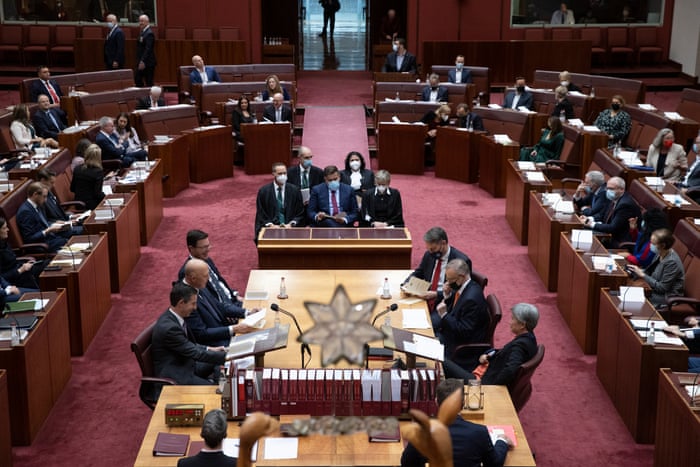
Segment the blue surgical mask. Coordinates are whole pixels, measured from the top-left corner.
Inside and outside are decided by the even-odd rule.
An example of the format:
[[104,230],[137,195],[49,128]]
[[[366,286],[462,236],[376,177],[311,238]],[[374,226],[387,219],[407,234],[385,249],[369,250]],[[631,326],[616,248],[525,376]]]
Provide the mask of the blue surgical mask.
[[464,64],[462,63],[456,63],[456,69],[460,71],[463,69]]
[[607,199],[612,201],[615,200],[616,196],[616,194],[614,190],[607,189],[606,191],[606,195]]
[[340,182],[338,180],[328,181],[328,187],[330,191],[336,191],[338,190],[340,186]]
[[307,169],[311,167],[312,165],[312,160],[310,159],[304,159],[302,162],[302,166]]
[[697,154],[700,152],[700,148],[697,143],[694,143],[693,146],[693,152]]
[[658,254],[658,249],[657,245],[653,244],[650,244],[650,251],[655,254]]
[[584,190],[586,194],[590,194],[591,192],[591,188],[590,186],[586,186],[585,185]]

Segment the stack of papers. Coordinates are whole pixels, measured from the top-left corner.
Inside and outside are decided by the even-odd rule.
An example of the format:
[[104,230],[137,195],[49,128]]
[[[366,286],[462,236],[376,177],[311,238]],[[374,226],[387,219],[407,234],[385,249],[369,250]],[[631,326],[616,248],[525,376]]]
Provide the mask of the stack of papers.
[[[662,332],[656,331],[654,338],[656,344],[665,344],[681,346],[684,345],[682,340],[679,338],[670,336]],[[638,334],[644,339],[646,339],[648,331],[642,330],[637,330]]]
[[700,385],[686,385],[685,388],[689,396],[692,398],[700,397]]
[[583,128],[584,131],[591,132],[599,132],[601,131],[597,126],[593,125],[584,125]]
[[645,164],[639,159],[639,155],[637,152],[629,151],[621,151],[618,155],[619,159],[621,159],[624,164],[628,166],[642,166]]
[[684,198],[677,194],[663,194],[663,196],[664,200],[671,204],[678,205],[676,204],[685,205],[690,205],[690,202],[684,199]]
[[656,331],[660,331],[667,327],[668,327],[668,323],[663,320],[634,319],[630,319],[630,323],[634,329],[639,330],[647,330],[651,326],[652,322]]
[[488,104],[488,108],[493,109],[501,109],[503,108],[499,105],[494,103],[492,104]]
[[[298,456],[298,438],[293,437],[285,438],[278,438],[266,437],[264,440],[264,451],[263,456],[265,460],[276,459],[296,459]],[[252,452],[256,452],[254,448]]]
[[581,119],[575,118],[573,119],[569,119],[568,121],[569,125],[579,128],[583,128],[584,127],[584,123]]
[[672,120],[677,121],[683,120],[684,117],[678,113],[676,112],[667,112],[669,111],[663,113],[668,118]]
[[638,104],[638,107],[641,109],[649,111],[656,111],[657,109],[656,107],[650,104]]
[[524,171],[529,171],[536,170],[536,167],[534,162],[528,161],[517,161],[517,166],[519,170]]
[[404,351],[413,354],[427,358],[440,361],[444,361],[444,347],[439,340],[418,334],[413,334],[413,342],[405,341],[403,343]]
[[495,140],[498,144],[509,144],[513,143],[513,140],[506,134],[497,134],[493,136]]
[[542,199],[543,205],[548,206],[555,204],[561,201],[561,195],[558,193],[543,193],[542,195]]
[[613,271],[617,269],[616,263],[608,256],[593,256],[592,261],[594,269],[600,271],[604,271],[609,263],[612,261],[613,265]]
[[526,177],[529,182],[545,182],[545,177],[543,172],[537,171],[529,171],[525,173]]

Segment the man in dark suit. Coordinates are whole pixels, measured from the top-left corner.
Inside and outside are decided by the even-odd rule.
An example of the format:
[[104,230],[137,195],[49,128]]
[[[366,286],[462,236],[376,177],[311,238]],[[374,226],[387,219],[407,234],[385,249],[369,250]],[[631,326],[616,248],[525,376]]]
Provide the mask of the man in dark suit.
[[280,93],[273,94],[272,104],[266,106],[263,113],[263,120],[270,122],[289,122],[293,124],[293,117],[291,109],[288,105],[284,104],[284,96]]
[[[69,223],[80,216],[79,214],[69,215],[62,208],[58,199],[53,192],[56,177],[54,172],[47,169],[41,169],[37,174],[37,181],[43,184],[48,190],[46,199],[41,207],[45,216],[49,223],[58,222],[65,222]],[[83,233],[83,227],[80,225],[71,225],[70,235],[79,235]]]
[[109,14],[106,19],[109,25],[110,30],[105,40],[104,47],[104,58],[105,68],[108,70],[119,69],[123,67],[125,62],[125,35],[123,31],[119,26],[117,16],[113,14]]
[[128,145],[128,141],[120,141],[119,137],[114,131],[114,122],[111,117],[105,116],[99,119],[100,131],[96,134],[95,143],[101,148],[102,154],[102,160],[112,160],[117,159],[121,161],[123,167],[129,167],[136,160],[146,160],[147,154],[146,150],[139,150],[127,153]]
[[584,178],[584,182],[580,184],[573,197],[574,203],[579,210],[581,214],[587,217],[591,217],[596,221],[601,221],[606,213],[610,202],[606,195],[605,179],[603,173],[599,171],[589,171]]
[[30,88],[30,98],[32,102],[38,102],[39,95],[48,95],[52,107],[60,107],[60,99],[63,95],[59,84],[54,80],[50,78],[50,71],[48,67],[41,65],[37,69],[38,80],[32,81]]
[[445,270],[444,300],[435,307],[440,320],[436,333],[445,347],[445,356],[449,359],[457,346],[464,344],[484,342],[490,319],[488,308],[481,286],[470,278],[471,270],[465,260],[455,259],[448,263]]
[[389,53],[386,58],[385,63],[382,69],[383,72],[396,72],[417,73],[416,57],[406,50],[406,41],[402,38],[396,38],[393,43],[393,52]]
[[154,49],[155,45],[155,36],[150,26],[150,21],[148,15],[140,15],[139,20],[140,33],[137,40],[136,55],[137,63],[134,76],[136,86],[140,87],[147,86],[153,86],[153,80],[155,68],[157,63]]
[[222,443],[223,439],[227,437],[227,417],[225,412],[220,409],[215,409],[208,412],[204,417],[200,434],[205,443],[205,448],[198,453],[192,456],[178,460],[177,467],[236,467],[236,458],[226,456],[223,452]]
[[221,81],[217,71],[213,67],[205,66],[202,56],[196,55],[192,57],[192,62],[195,68],[189,75],[191,85],[192,84],[205,84],[211,82],[219,82]]
[[349,185],[340,182],[340,175],[336,166],[332,165],[324,168],[324,178],[325,182],[312,188],[307,213],[307,217],[311,225],[318,227],[351,227],[358,218],[358,209],[356,197],[353,188]]
[[526,88],[526,81],[524,77],[517,77],[515,81],[515,90],[508,93],[505,98],[503,108],[516,110],[521,107],[524,107],[530,110],[532,110],[534,102],[533,96]]
[[640,213],[639,207],[632,197],[625,190],[625,181],[619,177],[612,177],[607,181],[606,196],[611,202],[605,215],[599,222],[583,216],[578,217],[586,227],[592,229],[596,232],[606,233],[611,235],[609,248],[618,248],[621,242],[631,241],[629,233],[629,219],[639,217]]
[[143,98],[139,99],[136,105],[136,110],[147,110],[152,108],[163,107],[166,105],[163,97],[162,96],[162,88],[159,86],[152,86],[149,95]]
[[58,134],[66,128],[66,115],[64,111],[58,107],[51,107],[49,96],[41,94],[38,98],[39,109],[35,113],[32,119],[37,135],[43,138],[51,138],[58,141]]
[[159,377],[171,378],[179,384],[188,385],[202,385],[215,384],[218,378],[218,366],[225,363],[227,356],[224,347],[209,347],[196,343],[194,337],[185,321],[197,307],[197,291],[191,286],[178,282],[173,285],[170,294],[170,307],[158,319],[153,329],[151,347],[152,356],[155,374]]
[[693,151],[695,154],[695,161],[690,166],[685,176],[679,185],[684,193],[685,193],[697,202],[700,202],[700,135],[698,135],[695,140],[693,146]]
[[279,162],[272,165],[273,182],[264,185],[259,189],[256,200],[255,235],[254,239],[257,245],[258,234],[263,227],[272,228],[286,228],[304,225],[304,206],[300,189],[295,185],[287,182],[287,169],[283,163]]
[[27,189],[27,199],[19,208],[16,215],[16,221],[24,242],[27,243],[47,243],[50,252],[55,252],[65,244],[70,235],[70,225],[60,222],[49,223],[44,214],[41,208],[46,200],[48,192],[47,188],[40,182],[32,182]]
[[448,70],[448,81],[451,83],[472,83],[472,79],[471,72],[468,68],[466,70],[464,67],[464,62],[465,60],[463,55],[457,55],[455,62],[455,69]]
[[310,193],[310,189],[319,184],[324,182],[323,170],[316,166],[312,165],[313,154],[310,148],[301,145],[298,152],[299,161],[298,165],[291,166],[288,170],[288,178],[289,182],[300,187],[302,191],[307,190],[307,201],[303,204],[308,204],[308,197]]
[[485,128],[483,124],[483,119],[478,114],[470,112],[468,106],[464,103],[459,103],[456,109],[456,114],[457,118],[456,125],[459,128],[465,128],[470,129],[477,131],[485,131]]
[[429,77],[429,82],[427,86],[423,88],[421,95],[422,101],[427,102],[448,102],[448,90],[443,86],[439,86],[439,75],[433,72]]
[[[492,443],[487,427],[481,424],[476,424],[465,420],[459,415],[448,427],[452,443],[453,460],[454,466],[475,466],[494,467],[503,466],[509,448],[513,446],[513,442],[504,435],[499,435],[496,441]],[[437,402],[440,406],[451,394],[458,391],[464,401],[464,380],[451,378],[441,381],[438,385],[436,391]],[[401,457],[401,467],[423,467],[428,461],[410,442],[405,448]]]

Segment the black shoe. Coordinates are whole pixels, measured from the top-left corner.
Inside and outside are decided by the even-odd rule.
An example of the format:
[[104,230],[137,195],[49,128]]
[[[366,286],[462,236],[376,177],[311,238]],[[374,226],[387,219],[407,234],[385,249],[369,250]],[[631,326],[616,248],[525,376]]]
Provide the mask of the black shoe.
[[319,36],[317,37],[324,37],[326,36],[326,32],[324,31],[323,31],[317,35]]

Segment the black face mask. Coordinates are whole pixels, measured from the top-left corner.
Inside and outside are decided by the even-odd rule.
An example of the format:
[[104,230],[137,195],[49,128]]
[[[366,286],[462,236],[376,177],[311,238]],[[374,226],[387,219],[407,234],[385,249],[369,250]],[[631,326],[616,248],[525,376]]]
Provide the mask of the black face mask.
[[449,282],[448,284],[453,291],[457,291],[462,286],[455,282]]
[[618,111],[620,108],[621,107],[620,104],[616,103],[612,103],[611,106],[611,107],[614,111]]
[[432,253],[432,257],[437,260],[441,259],[442,255],[442,253],[438,252]]
[[434,91],[435,91],[439,88],[436,86],[431,86],[431,90]]
[[525,86],[517,86],[516,88],[517,92],[523,94],[525,90]]

